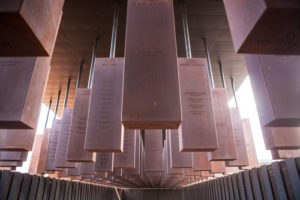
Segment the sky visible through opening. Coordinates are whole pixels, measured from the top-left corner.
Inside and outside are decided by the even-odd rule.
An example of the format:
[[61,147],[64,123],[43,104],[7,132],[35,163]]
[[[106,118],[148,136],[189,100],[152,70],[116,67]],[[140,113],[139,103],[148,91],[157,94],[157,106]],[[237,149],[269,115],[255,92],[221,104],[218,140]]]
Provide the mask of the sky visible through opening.
[[[249,78],[248,75],[245,80],[237,90],[237,99],[241,117],[243,119],[249,119],[252,131],[253,138],[255,146],[257,157],[259,162],[270,162],[272,159],[270,151],[265,149],[265,147],[261,130],[255,103],[254,97]],[[42,107],[41,111],[38,125],[36,134],[43,134],[48,108],[48,105],[42,104]],[[27,173],[28,171],[31,158],[31,152],[29,152],[27,161],[23,163],[23,167],[17,167],[17,171]],[[47,128],[51,127],[54,115],[54,112],[50,111],[48,122],[47,124]],[[229,102],[229,107],[235,107],[235,103],[233,97]]]

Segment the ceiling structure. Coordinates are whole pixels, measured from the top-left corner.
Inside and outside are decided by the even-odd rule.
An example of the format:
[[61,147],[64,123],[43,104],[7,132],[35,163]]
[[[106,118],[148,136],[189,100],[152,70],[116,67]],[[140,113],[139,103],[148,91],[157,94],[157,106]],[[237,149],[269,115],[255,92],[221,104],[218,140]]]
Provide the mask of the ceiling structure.
[[[99,39],[96,57],[109,57],[113,17],[115,6],[114,1],[110,0],[66,0],[63,11],[63,15],[51,62],[51,70],[43,101],[47,106],[52,97],[52,105],[51,109],[54,110],[58,91],[60,88],[62,91],[57,115],[61,115],[68,78],[72,78],[67,107],[73,107],[77,78],[81,62],[84,61],[83,71],[80,85],[81,89],[87,87],[90,64],[95,38],[99,36]],[[222,87],[218,62],[221,60],[228,89],[228,96],[232,95],[230,84],[230,75],[234,78],[237,89],[247,75],[247,72],[243,55],[235,53],[223,3],[221,0],[186,0],[189,27],[192,53],[193,57],[205,57],[205,53],[202,38],[206,38],[211,59],[215,84],[216,87]],[[126,20],[126,0],[122,0],[120,10],[116,52],[116,57],[122,57],[124,54],[125,36]],[[179,0],[174,0],[174,4],[176,31],[178,54],[179,57],[185,57],[185,49],[180,5]]]

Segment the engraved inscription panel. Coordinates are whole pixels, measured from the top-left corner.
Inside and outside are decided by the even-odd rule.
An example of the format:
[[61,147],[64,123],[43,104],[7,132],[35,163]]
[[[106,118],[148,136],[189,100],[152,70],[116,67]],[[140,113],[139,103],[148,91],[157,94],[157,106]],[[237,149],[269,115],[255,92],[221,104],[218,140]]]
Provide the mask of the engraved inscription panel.
[[211,152],[211,160],[233,160],[237,158],[237,154],[235,145],[235,141],[233,133],[232,125],[231,120],[227,97],[227,93],[225,88],[214,88],[210,90],[212,95],[213,108],[215,120],[219,147],[215,151]]
[[124,88],[123,104],[122,121],[125,128],[132,129],[161,129],[178,128],[181,121],[180,101],[179,86],[175,29],[173,5],[173,0],[161,0],[157,1],[151,0],[129,0],[127,10],[125,57]]
[[191,168],[193,167],[192,160],[192,152],[180,152],[179,149],[179,135],[178,130],[167,130],[167,137],[170,148],[170,164],[171,168]]
[[300,42],[300,24],[298,20],[300,17],[300,3],[297,1],[288,1],[276,0],[272,1],[256,0],[254,4],[252,1],[224,0],[224,4],[235,49],[239,53],[273,54],[288,55],[300,55],[300,50],[299,46]]
[[236,145],[237,153],[237,159],[232,161],[228,161],[226,162],[226,166],[232,167],[239,166],[245,166],[249,165],[248,156],[245,141],[244,135],[241,118],[240,117],[239,110],[236,108],[230,108],[230,111],[232,123]]
[[182,105],[182,116],[183,120],[179,129],[179,151],[210,151],[215,150],[218,146],[215,123],[210,90],[208,73],[205,59],[197,58],[178,58],[179,71],[180,77],[180,89]]
[[89,89],[81,88],[77,88],[76,91],[74,103],[73,113],[70,132],[67,155],[67,160],[71,162],[95,162],[96,158],[96,154],[94,153],[88,152],[84,150],[84,146],[86,133],[87,121],[89,106],[91,90]]
[[125,129],[124,134],[124,145],[123,152],[121,153],[114,153],[114,168],[125,168],[134,169],[135,167],[135,161],[136,145],[135,147],[136,141],[136,131],[134,130],[129,130]]
[[162,130],[145,130],[145,143],[144,162],[144,171],[147,172],[162,172],[163,170],[163,147],[162,134]]
[[72,168],[76,167],[76,163],[69,162],[65,159],[67,159],[67,148],[69,139],[71,123],[72,116],[73,110],[72,108],[64,108],[63,113],[60,130],[57,145],[58,143],[55,156],[55,167],[60,168]]
[[124,135],[121,120],[122,96],[123,86],[124,58],[97,58],[95,64],[94,76],[92,86],[90,105],[87,126],[87,130],[84,149],[89,151],[98,152],[123,152],[123,139]]
[[114,153],[110,153],[102,152],[96,154],[96,158],[95,169],[94,167],[95,172],[113,172]]
[[0,129],[0,150],[25,151],[30,151],[32,150],[35,134],[35,130],[31,130],[13,129]]
[[60,133],[61,121],[60,119],[54,119],[53,122],[50,134],[50,136],[47,153],[46,159],[45,170],[48,171],[52,171],[59,170],[54,166],[55,160],[55,156],[58,143],[58,138]]
[[81,162],[79,166],[80,172],[80,174],[94,174],[94,171],[95,163],[87,162],[82,162],[82,164]]

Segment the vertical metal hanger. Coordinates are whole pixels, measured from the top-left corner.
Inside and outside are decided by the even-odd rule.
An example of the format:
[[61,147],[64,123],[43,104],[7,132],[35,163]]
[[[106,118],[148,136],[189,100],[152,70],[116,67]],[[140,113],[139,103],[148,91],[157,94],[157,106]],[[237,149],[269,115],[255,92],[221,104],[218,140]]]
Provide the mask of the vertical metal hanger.
[[49,115],[51,109],[52,101],[52,97],[49,102],[49,104],[47,114],[44,128],[47,128],[47,126]]

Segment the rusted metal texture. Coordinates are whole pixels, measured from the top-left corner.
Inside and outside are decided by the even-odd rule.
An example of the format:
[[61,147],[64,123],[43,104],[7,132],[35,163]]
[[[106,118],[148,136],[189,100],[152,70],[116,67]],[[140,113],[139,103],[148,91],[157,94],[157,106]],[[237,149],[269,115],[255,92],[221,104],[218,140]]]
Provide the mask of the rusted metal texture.
[[50,57],[15,57],[17,58],[8,57],[6,58],[0,58],[0,125],[0,129],[36,129],[39,117],[40,110],[45,87],[47,82],[50,68]]
[[145,130],[145,143],[144,162],[144,171],[147,172],[162,172],[163,170],[163,151],[162,130]]
[[299,45],[300,43],[299,36],[300,38],[299,27],[300,23],[298,19],[300,18],[300,2],[293,0],[284,1],[278,0],[271,1],[265,0],[246,1],[232,0],[224,0],[225,8],[228,20],[235,49],[238,53],[274,54],[289,55],[293,55],[300,54],[300,49]]
[[35,134],[35,130],[31,130],[25,129],[26,130],[20,129],[4,129],[0,130],[0,150],[25,151],[31,151],[33,146]]
[[95,172],[112,172],[113,170],[114,154],[115,153],[109,153],[101,152],[96,154],[96,158],[95,169],[94,167]]
[[93,152],[123,152],[123,144],[124,130],[121,122],[122,102],[124,63],[124,58],[97,58],[95,63],[94,76],[93,80],[87,126],[87,129],[84,149]]
[[189,152],[202,151],[212,151],[218,149],[218,144],[216,132],[216,128],[213,109],[211,93],[209,83],[209,79],[206,62],[206,59],[198,58],[178,58],[180,85],[180,90],[182,106],[182,118],[183,120],[179,129],[179,151]]
[[62,9],[64,4],[64,0],[48,1],[50,0],[23,0],[25,1],[17,0],[12,0],[10,1],[4,1],[0,3],[0,18],[4,28],[0,29],[0,55],[5,57],[12,56],[48,56],[52,54],[54,47],[62,15]]
[[172,129],[180,127],[181,118],[179,84],[176,43],[173,4],[173,0],[161,0],[157,1],[141,0],[129,0],[127,10],[125,57],[124,88],[122,120],[125,128],[132,129]]

